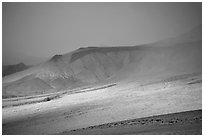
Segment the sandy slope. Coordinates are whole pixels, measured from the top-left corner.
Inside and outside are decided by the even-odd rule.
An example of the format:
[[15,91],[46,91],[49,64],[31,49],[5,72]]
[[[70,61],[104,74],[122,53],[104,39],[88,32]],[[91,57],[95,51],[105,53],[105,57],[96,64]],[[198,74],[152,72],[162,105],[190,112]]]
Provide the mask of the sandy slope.
[[62,134],[81,135],[117,135],[132,134],[139,135],[137,134],[152,135],[159,135],[157,134],[170,135],[174,134],[177,135],[201,135],[202,133],[202,110],[196,110],[192,111],[188,111],[176,113],[173,113],[148,117],[136,119],[133,119],[122,121],[111,123],[104,124],[100,125],[92,126],[85,128],[69,131],[62,132]]
[[123,83],[118,83],[116,86],[74,94],[62,96],[62,98],[55,99],[50,101],[38,103],[22,105],[13,107],[5,107],[2,112],[3,124],[3,134],[56,134],[71,130],[76,129],[113,122],[144,117],[155,115],[191,110],[202,109],[202,100],[201,73],[194,73],[190,74],[168,77],[159,80],[149,79],[138,81],[130,80]]

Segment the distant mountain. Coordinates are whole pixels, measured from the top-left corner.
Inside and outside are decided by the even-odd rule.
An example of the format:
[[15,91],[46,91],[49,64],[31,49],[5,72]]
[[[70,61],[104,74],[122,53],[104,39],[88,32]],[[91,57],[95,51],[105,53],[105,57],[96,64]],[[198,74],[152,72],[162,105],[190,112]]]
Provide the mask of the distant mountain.
[[135,46],[129,47],[125,46],[121,47],[93,47],[81,48],[63,55],[55,55],[49,60],[36,66],[34,66],[24,71],[7,76],[3,78],[3,96],[21,96],[54,92],[62,90],[71,89],[78,87],[95,83],[106,82],[109,80],[121,81],[132,78],[140,80],[142,78],[147,77],[147,78],[181,74],[197,72],[202,72],[202,37],[200,36],[202,31],[202,26],[199,26],[194,29],[180,36],[155,43]]
[[10,65],[3,65],[2,68],[2,74],[3,78],[4,76],[12,74],[18,72],[22,71],[29,68],[31,66],[28,66],[23,63],[18,63],[20,64]]

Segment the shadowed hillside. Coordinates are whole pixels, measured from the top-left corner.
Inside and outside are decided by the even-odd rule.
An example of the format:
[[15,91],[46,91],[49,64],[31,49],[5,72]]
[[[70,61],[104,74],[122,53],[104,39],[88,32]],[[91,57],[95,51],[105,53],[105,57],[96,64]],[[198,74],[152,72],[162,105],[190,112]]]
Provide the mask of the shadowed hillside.
[[202,28],[200,26],[180,36],[155,43],[130,47],[125,46],[119,47],[93,47],[81,48],[79,49],[64,55],[56,55],[46,62],[21,72],[3,78],[3,96],[11,96],[39,94],[44,93],[57,91],[66,89],[70,89],[94,83],[105,82],[103,81],[112,80],[119,81],[130,78],[139,79],[146,76],[157,76],[174,75],[187,73],[200,72],[202,71],[202,43],[201,34]]
[[3,65],[2,68],[2,75],[3,77],[17,72],[22,71],[29,68],[31,66],[28,66],[23,63],[18,63],[20,64],[12,65]]

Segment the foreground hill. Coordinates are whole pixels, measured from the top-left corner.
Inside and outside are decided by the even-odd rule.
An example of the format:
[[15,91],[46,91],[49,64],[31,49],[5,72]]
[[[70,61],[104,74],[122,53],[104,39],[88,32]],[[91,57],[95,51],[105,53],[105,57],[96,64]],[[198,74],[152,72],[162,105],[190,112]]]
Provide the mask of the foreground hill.
[[122,135],[129,134],[134,135],[132,134],[139,135],[169,135],[167,134],[174,135],[172,134],[179,135],[191,135],[202,134],[202,110],[198,110],[194,111],[191,111],[169,114],[146,117],[138,119],[133,119],[111,123],[104,124],[100,125],[91,126],[86,128],[79,129],[66,132],[66,131],[61,134],[83,135]]
[[202,49],[201,26],[199,26],[180,36],[155,43],[129,47],[125,46],[119,47],[93,47],[81,48],[67,54],[54,56],[49,60],[37,66],[35,66],[26,70],[3,78],[3,97],[21,96],[38,94],[54,92],[89,85],[95,83],[114,81],[123,81],[132,78],[137,80],[147,77],[162,77],[174,75],[198,72],[202,72]]

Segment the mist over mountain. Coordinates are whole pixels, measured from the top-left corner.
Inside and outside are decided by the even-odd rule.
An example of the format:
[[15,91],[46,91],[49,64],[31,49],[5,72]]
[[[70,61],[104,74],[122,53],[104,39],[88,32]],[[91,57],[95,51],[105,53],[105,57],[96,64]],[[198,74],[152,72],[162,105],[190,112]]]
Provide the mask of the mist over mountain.
[[130,47],[125,46],[115,47],[91,47],[81,48],[63,55],[56,55],[47,61],[20,72],[7,76],[3,78],[3,97],[12,96],[22,96],[46,93],[75,88],[95,83],[113,81],[117,81],[117,82],[132,78],[136,79],[145,78],[145,76],[149,76],[164,77],[169,75],[173,75],[197,72],[202,72],[202,40],[201,36],[202,32],[202,27],[201,25],[179,36],[154,43],[134,46]]

